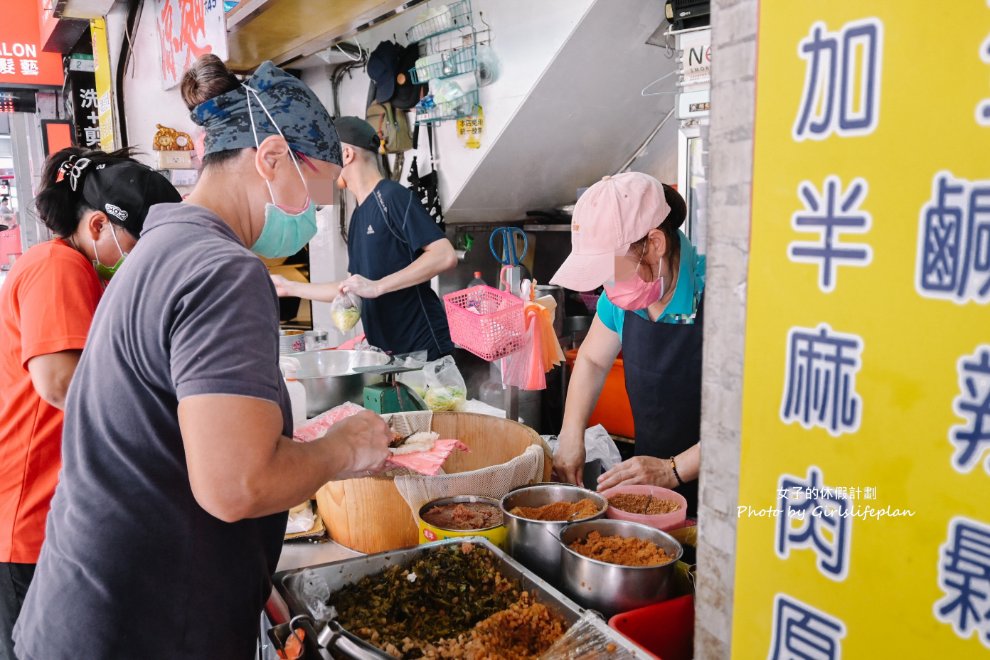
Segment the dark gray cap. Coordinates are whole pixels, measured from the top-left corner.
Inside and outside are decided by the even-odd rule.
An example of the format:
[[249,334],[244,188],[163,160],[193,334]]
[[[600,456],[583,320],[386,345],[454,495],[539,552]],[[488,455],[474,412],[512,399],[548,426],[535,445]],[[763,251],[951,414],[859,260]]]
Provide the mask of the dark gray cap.
[[355,116],[344,116],[336,119],[334,122],[340,142],[377,153],[380,143],[380,137],[372,126],[365,120]]

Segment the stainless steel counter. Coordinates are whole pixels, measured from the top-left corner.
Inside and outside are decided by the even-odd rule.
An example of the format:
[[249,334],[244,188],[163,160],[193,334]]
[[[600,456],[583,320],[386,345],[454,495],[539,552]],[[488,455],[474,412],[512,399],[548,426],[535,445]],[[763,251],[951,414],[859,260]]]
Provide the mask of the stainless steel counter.
[[331,540],[323,543],[313,543],[296,541],[284,544],[276,572],[321,564],[360,556],[363,554],[347,548]]

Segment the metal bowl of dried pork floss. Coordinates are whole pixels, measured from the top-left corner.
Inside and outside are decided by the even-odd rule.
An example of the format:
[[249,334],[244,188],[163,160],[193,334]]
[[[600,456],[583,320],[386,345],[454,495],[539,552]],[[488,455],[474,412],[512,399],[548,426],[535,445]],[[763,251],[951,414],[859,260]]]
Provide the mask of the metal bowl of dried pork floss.
[[640,523],[608,519],[569,523],[559,534],[558,557],[561,568],[560,586],[564,592],[582,606],[599,611],[607,617],[665,600],[668,596],[674,565],[684,553],[679,542],[667,533]]
[[455,496],[432,500],[419,509],[417,520],[419,531],[419,543],[425,543],[452,538],[474,536],[482,536],[503,549],[506,545],[507,535],[499,500],[480,496]]
[[578,520],[593,520],[603,517],[608,506],[606,499],[593,491],[571,485],[552,483],[542,483],[513,490],[502,498],[501,506],[508,535],[508,548],[511,556],[549,582],[558,584],[560,576],[560,552],[558,535],[568,523]]

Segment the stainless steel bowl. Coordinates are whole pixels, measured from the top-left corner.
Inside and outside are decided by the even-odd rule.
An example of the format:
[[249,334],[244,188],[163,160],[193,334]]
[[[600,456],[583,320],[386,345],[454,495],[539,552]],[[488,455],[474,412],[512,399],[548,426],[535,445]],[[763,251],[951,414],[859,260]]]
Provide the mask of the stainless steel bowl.
[[508,531],[508,546],[510,555],[542,578],[556,585],[560,580],[560,546],[558,537],[568,521],[536,521],[511,514],[510,510],[516,507],[538,507],[557,502],[576,502],[586,498],[593,499],[599,506],[600,512],[584,520],[594,520],[603,517],[608,505],[604,497],[592,491],[566,484],[544,483],[516,489],[504,496],[501,501],[504,523]]
[[[619,613],[646,606],[666,599],[669,593],[670,582],[675,562],[684,554],[681,544],[669,534],[643,524],[609,519],[603,519],[568,524],[559,535],[558,558],[561,568],[561,589],[582,606],[599,611],[607,618]],[[594,530],[605,536],[618,536],[640,538],[656,544],[672,557],[670,563],[654,566],[625,566],[603,562],[583,556],[570,548],[570,544],[585,538]]]
[[359,404],[363,403],[363,394],[364,386],[381,382],[381,375],[373,373],[355,373],[354,368],[382,366],[389,362],[389,356],[371,351],[335,350],[319,350],[285,355],[300,362],[295,377],[305,387],[307,416],[312,417],[343,403],[349,401]]

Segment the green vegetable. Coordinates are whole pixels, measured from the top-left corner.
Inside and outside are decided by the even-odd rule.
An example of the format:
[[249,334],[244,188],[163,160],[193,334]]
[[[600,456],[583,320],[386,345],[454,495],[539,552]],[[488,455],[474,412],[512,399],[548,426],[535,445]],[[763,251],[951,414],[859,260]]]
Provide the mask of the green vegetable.
[[463,388],[450,386],[451,387],[429,387],[424,398],[426,404],[431,410],[441,412],[454,410],[456,408],[466,400],[466,393]]
[[485,549],[467,544],[437,548],[406,567],[394,566],[376,575],[366,577],[332,595],[328,602],[337,609],[339,622],[346,628],[379,646],[386,642],[401,647],[404,639],[409,638],[420,643],[432,643],[447,638],[452,638],[471,629],[475,624],[517,601],[521,594],[518,584],[508,580],[497,571],[494,555]]

